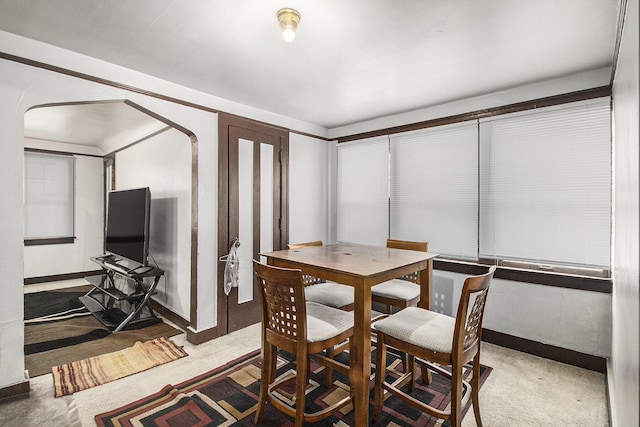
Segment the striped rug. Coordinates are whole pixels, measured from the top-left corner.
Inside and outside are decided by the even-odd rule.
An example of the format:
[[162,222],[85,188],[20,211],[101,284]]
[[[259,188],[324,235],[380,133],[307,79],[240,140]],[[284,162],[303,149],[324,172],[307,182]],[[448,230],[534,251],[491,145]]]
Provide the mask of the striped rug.
[[54,381],[55,397],[59,397],[119,379],[187,356],[186,352],[166,337],[163,337],[149,341],[136,343],[131,347],[118,351],[58,366],[51,367]]

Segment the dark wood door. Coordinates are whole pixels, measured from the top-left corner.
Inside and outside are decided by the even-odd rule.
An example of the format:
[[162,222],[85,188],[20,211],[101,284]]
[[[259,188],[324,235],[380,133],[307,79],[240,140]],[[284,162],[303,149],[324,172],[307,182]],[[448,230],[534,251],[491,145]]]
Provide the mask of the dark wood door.
[[241,243],[237,249],[239,257],[238,287],[232,288],[227,296],[224,289],[224,278],[225,262],[219,262],[218,287],[218,323],[221,334],[229,333],[260,321],[260,304],[257,284],[253,272],[252,260],[260,260],[259,253],[280,249],[286,244],[288,226],[287,211],[288,134],[287,130],[224,114],[219,114],[219,173],[218,250],[220,258],[227,255],[236,239]]

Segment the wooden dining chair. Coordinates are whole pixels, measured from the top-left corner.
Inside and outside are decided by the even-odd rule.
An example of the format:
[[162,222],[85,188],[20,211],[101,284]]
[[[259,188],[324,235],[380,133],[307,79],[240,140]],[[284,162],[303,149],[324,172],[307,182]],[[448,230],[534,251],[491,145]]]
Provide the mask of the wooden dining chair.
[[[420,299],[420,286],[418,283],[419,273],[415,272],[397,279],[393,279],[371,287],[372,301],[376,303],[382,304],[386,307],[387,313],[391,314],[394,308],[403,309],[410,306],[416,306]],[[389,239],[386,244],[387,248],[392,248],[428,252],[428,242],[405,241]]]
[[[353,287],[346,285],[324,280],[308,275],[303,276],[306,288],[305,293],[307,300],[332,307],[349,311],[353,310],[354,300],[355,300]],[[313,241],[304,243],[288,244],[288,249],[302,249],[307,247],[320,246],[324,245],[322,241]]]
[[[305,423],[318,421],[331,415],[352,401],[351,394],[320,411],[313,413],[305,413],[305,393],[309,375],[309,359],[312,355],[321,363],[348,375],[350,367],[321,354],[324,350],[350,339],[353,335],[353,313],[305,300],[305,290],[301,270],[280,268],[265,265],[254,260],[254,270],[259,282],[262,320],[262,367],[258,409],[255,418],[256,425],[260,422],[267,401],[279,410],[295,419],[295,426],[301,426]],[[296,373],[287,375],[276,380],[276,365],[278,348],[295,356]],[[295,408],[285,404],[274,395],[273,391],[290,382],[295,382]]]
[[[490,284],[496,267],[492,266],[486,274],[466,278],[464,283],[456,318],[417,307],[409,307],[375,323],[374,327],[377,332],[374,423],[378,418],[388,392],[424,412],[441,419],[450,419],[451,426],[461,426],[462,410],[471,395],[477,425],[481,427],[479,404],[480,352],[483,316]],[[451,405],[449,411],[444,411],[428,405],[411,396],[415,377],[415,358],[428,363],[429,369],[451,379]],[[385,382],[387,345],[409,354],[409,370],[392,383]],[[463,366],[473,360],[472,376],[473,387],[463,379]],[[408,394],[400,389],[408,383]],[[451,366],[451,372],[441,367],[441,365]]]

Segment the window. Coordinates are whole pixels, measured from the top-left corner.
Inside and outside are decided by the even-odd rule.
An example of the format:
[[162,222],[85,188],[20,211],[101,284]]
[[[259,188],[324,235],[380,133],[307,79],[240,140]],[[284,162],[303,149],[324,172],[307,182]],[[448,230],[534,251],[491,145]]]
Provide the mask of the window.
[[477,121],[458,124],[425,129],[391,136],[391,192],[390,237],[394,239],[421,241],[428,241],[432,250],[446,257],[477,260],[478,212],[478,138]]
[[536,264],[528,267],[557,270],[559,265],[608,269],[610,264],[611,168],[610,106],[608,98],[542,109],[537,111],[500,117],[484,121],[480,124],[481,144],[481,170],[480,257],[498,260],[505,265],[522,266],[522,261]]
[[73,242],[74,230],[74,176],[75,160],[74,156],[52,154],[39,152],[25,151],[24,162],[24,237],[26,245],[34,244],[63,243]]
[[388,237],[389,199],[389,144],[387,136],[353,143],[343,144],[338,145],[338,155],[337,228],[337,241],[385,246]]
[[432,250],[446,259],[476,261],[520,268],[602,277],[608,277],[610,268],[611,204],[611,129],[610,98],[606,97],[397,134],[388,136],[390,149],[387,153],[387,136],[338,146],[338,241],[384,245],[386,238],[428,241]]

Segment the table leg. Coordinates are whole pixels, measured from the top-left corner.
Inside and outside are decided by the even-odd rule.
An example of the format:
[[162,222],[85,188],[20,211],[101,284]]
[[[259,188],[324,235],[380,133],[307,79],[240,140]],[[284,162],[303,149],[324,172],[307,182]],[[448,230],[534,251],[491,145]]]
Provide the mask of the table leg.
[[432,281],[433,261],[430,259],[427,264],[427,268],[419,272],[419,279],[421,288],[420,299],[418,306],[425,309],[430,310],[432,306]]
[[[432,306],[432,281],[433,261],[430,259],[427,264],[427,268],[419,272],[419,278],[421,289],[421,297],[418,306],[425,309],[430,310]],[[432,375],[426,365],[420,363],[422,378],[424,384],[432,384]]]
[[355,412],[355,424],[359,426],[364,426],[369,424],[369,396],[371,365],[371,286],[364,283],[359,283],[354,288],[354,331],[352,353],[350,359],[351,364],[350,369],[350,378],[354,395],[353,404]]

